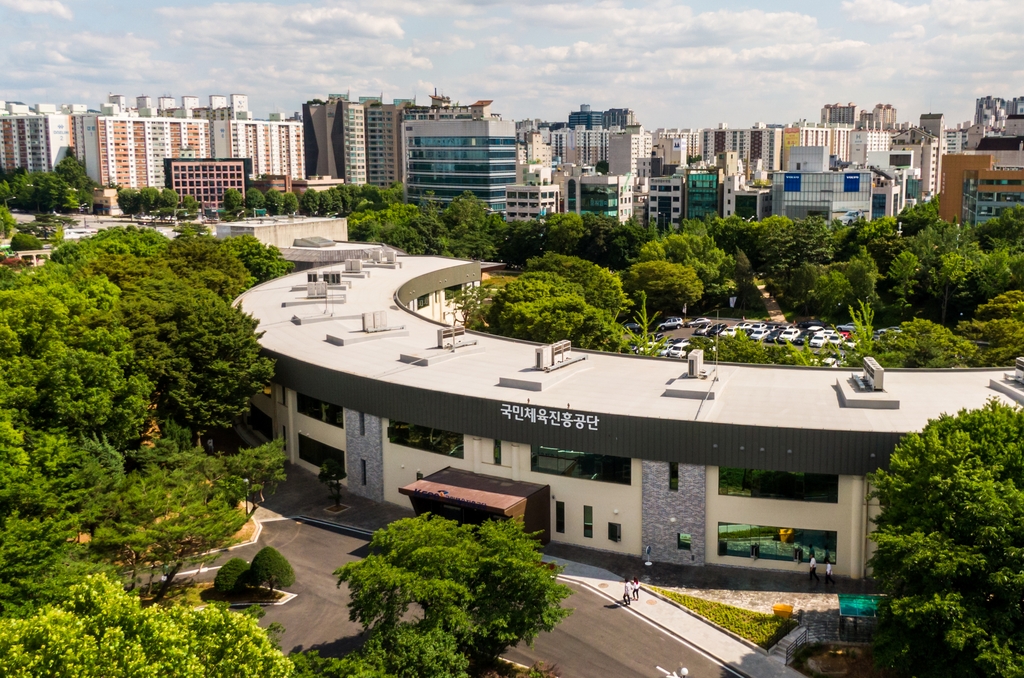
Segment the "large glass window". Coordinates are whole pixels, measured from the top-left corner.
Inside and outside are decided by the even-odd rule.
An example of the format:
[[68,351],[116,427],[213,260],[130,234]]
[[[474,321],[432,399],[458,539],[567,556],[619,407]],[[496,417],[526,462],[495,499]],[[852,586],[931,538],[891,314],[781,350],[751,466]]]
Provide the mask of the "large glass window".
[[557,533],[565,533],[565,503],[560,501],[556,501],[556,524],[555,529]]
[[752,556],[763,559],[803,562],[808,562],[812,554],[820,564],[827,558],[835,564],[837,556],[837,533],[833,531],[809,530],[794,528],[762,526],[745,524],[718,523],[718,555],[748,558]]
[[388,428],[388,436],[391,443],[419,449],[460,459],[464,458],[463,434],[396,421],[391,421]]
[[269,440],[273,439],[273,423],[272,418],[250,402],[250,407],[249,422],[252,429],[263,434]]
[[298,438],[299,446],[299,458],[319,468],[327,459],[333,459],[339,463],[344,467],[345,461],[344,452],[338,449],[303,435],[299,434]]
[[719,467],[719,495],[725,495],[829,503],[838,503],[838,475],[768,471],[737,468]]
[[532,447],[531,464],[531,471],[630,485],[631,481],[631,458],[594,454],[537,445]]
[[584,505],[584,538],[593,538],[593,507]]
[[297,411],[306,416],[319,420],[337,427],[344,428],[344,409],[340,406],[325,402],[307,395],[301,393],[297,393],[296,403]]

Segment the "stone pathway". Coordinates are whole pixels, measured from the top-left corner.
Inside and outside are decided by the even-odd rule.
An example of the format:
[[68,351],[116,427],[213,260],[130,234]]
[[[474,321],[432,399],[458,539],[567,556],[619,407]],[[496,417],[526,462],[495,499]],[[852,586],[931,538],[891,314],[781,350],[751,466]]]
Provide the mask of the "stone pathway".
[[787,322],[787,321],[779,305],[772,295],[767,291],[765,285],[759,285],[758,288],[761,293],[769,319],[773,322]]

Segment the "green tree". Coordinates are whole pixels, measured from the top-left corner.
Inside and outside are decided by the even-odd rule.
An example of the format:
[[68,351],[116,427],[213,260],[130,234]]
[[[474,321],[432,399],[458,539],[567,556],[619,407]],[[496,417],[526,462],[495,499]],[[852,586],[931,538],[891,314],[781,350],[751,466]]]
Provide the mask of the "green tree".
[[656,339],[654,325],[659,313],[649,314],[645,291],[640,290],[637,308],[632,320],[640,329],[634,330],[629,327],[624,327],[628,344],[637,354],[647,356],[657,356],[667,343],[666,338]]
[[899,332],[887,332],[875,343],[876,353],[875,357],[884,367],[929,368],[967,367],[972,363],[977,350],[976,346],[970,342],[953,334],[948,328],[924,319],[915,319],[901,324]]
[[669,234],[663,240],[646,243],[640,253],[640,261],[664,260],[693,268],[704,286],[704,297],[722,301],[732,293],[736,287],[732,277],[736,264],[734,258],[715,245],[715,241],[703,231],[697,232],[684,232]]
[[574,213],[551,214],[544,222],[547,230],[547,247],[550,252],[565,255],[570,255],[575,253],[578,244],[585,232],[582,218]]
[[142,212],[142,205],[139,191],[135,189],[120,189],[117,194],[117,200],[119,208],[124,214],[131,215],[135,215]]
[[[411,637],[421,639],[438,633],[437,639],[452,638],[457,652],[479,667],[492,666],[503,652],[521,642],[531,642],[539,633],[551,630],[571,612],[559,606],[571,591],[556,580],[557,570],[541,567],[540,544],[515,521],[486,521],[480,525],[463,525],[434,516],[398,520],[374,534],[367,559],[350,563],[336,571],[340,583],[347,583],[351,594],[350,617],[369,631],[368,644],[375,643],[383,653],[404,652],[400,632],[411,632]],[[407,614],[415,604],[423,613],[412,620]]]
[[218,592],[227,593],[235,592],[244,587],[250,567],[248,562],[241,558],[236,557],[229,560],[223,565],[219,569],[214,581],[214,587]]
[[887,275],[892,284],[893,291],[896,297],[901,313],[905,312],[910,306],[909,300],[916,285],[916,279],[920,266],[920,262],[915,254],[910,251],[903,251],[893,260]]
[[347,476],[344,466],[335,459],[329,458],[324,461],[319,470],[318,480],[327,487],[331,497],[335,502],[335,506],[339,506],[342,498],[343,483],[342,482]]
[[88,177],[85,167],[80,163],[74,155],[67,155],[54,166],[54,173],[58,176],[70,187],[76,190],[86,191],[90,191],[95,187],[95,183]]
[[139,202],[142,212],[148,214],[156,210],[160,205],[160,190],[154,187],[146,187],[139,190]]
[[682,313],[683,305],[691,305],[702,297],[704,287],[693,268],[664,261],[651,261],[634,264],[622,274],[623,288],[635,303],[639,298],[639,292],[644,292],[651,307],[667,314]]
[[251,213],[255,210],[265,208],[265,197],[262,192],[255,188],[250,188],[246,191],[245,198],[245,205],[247,210]]
[[819,277],[815,284],[812,294],[823,317],[830,318],[839,317],[843,312],[854,300],[853,288],[848,278],[840,270],[833,269]]
[[32,235],[26,233],[18,232],[12,238],[10,244],[11,248],[15,251],[42,250],[44,245],[40,239]]
[[879,547],[871,560],[873,575],[886,596],[880,599],[878,627],[874,641],[875,661],[910,676],[1007,676],[1024,674],[1024,626],[1020,604],[1024,594],[1024,551],[1024,468],[1021,463],[1020,442],[1024,436],[1024,413],[1015,408],[991,401],[981,409],[932,420],[921,433],[907,435],[892,454],[888,470],[878,471],[871,480],[883,511],[876,519],[877,528],[871,537]]
[[247,479],[250,483],[249,490],[254,493],[259,493],[260,501],[264,501],[264,492],[274,493],[278,484],[286,480],[285,464],[287,460],[284,450],[284,438],[280,438],[253,448],[241,448],[238,453],[225,459],[226,468],[230,473],[239,478]]
[[552,253],[548,253],[540,257],[530,259],[526,266],[526,272],[548,272],[557,274],[564,279],[581,287],[584,298],[591,305],[605,310],[615,316],[630,303],[623,291],[621,280],[609,271],[578,257]]
[[157,202],[157,206],[162,209],[173,210],[178,207],[180,201],[179,196],[175,191],[169,188],[165,188],[160,191],[160,196]]
[[299,211],[299,200],[294,192],[286,192],[282,194],[281,214],[293,214]]
[[457,324],[470,329],[482,329],[484,325],[486,314],[485,302],[488,295],[488,289],[482,286],[468,285],[459,289],[454,293],[449,301],[454,313],[453,324]]
[[235,216],[241,213],[245,205],[242,193],[236,189],[232,188],[225,189],[222,199],[222,207],[226,215]]
[[609,163],[605,160],[600,160],[595,165],[595,171],[599,174],[609,174]]
[[321,206],[320,193],[313,188],[309,188],[303,193],[299,199],[300,210],[307,215],[313,216],[321,214]]
[[9,210],[4,206],[0,206],[0,237],[5,238],[9,237],[14,231],[17,225],[17,222]]
[[971,262],[964,256],[957,252],[949,252],[940,256],[938,264],[932,279],[932,292],[941,302],[941,323],[946,324],[947,309],[950,300],[954,294],[967,280],[971,270]]
[[273,188],[270,188],[264,195],[264,206],[267,210],[268,214],[272,216],[279,215],[282,213],[283,205],[283,194]]
[[7,675],[22,677],[45,675],[94,677],[105,676],[155,676],[172,675],[182,678],[286,678],[291,675],[291,664],[275,646],[253,616],[235,613],[219,605],[194,610],[183,606],[141,608],[139,600],[124,592],[119,584],[100,577],[90,577],[70,588],[65,601],[41,610],[31,617],[0,619],[0,662]]
[[279,249],[272,245],[265,245],[253,236],[249,235],[242,235],[228,238],[223,241],[224,247],[242,263],[253,279],[253,284],[259,284],[287,274],[294,268],[294,264],[284,259]]
[[266,585],[272,591],[279,588],[292,585],[295,580],[294,571],[288,560],[275,549],[269,546],[263,548],[254,556],[247,575],[249,581],[258,586]]

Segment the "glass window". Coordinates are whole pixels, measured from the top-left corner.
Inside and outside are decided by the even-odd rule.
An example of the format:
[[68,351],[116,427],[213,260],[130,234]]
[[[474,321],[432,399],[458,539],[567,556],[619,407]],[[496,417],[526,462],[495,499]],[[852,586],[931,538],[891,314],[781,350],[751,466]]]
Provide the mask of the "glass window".
[[835,564],[837,556],[837,533],[833,531],[810,530],[742,524],[718,523],[718,555],[750,558],[752,554],[761,559],[808,562],[812,554],[820,564],[827,558]]
[[416,305],[416,310],[424,308],[429,306],[430,302],[430,292],[417,298],[415,303]]
[[677,536],[677,550],[683,550],[690,551],[692,542],[690,534],[678,533]]
[[298,439],[299,445],[299,458],[319,468],[328,458],[333,459],[339,463],[344,467],[345,461],[344,452],[338,449],[315,440],[299,433]]
[[535,445],[532,449],[531,462],[531,471],[630,485],[631,481],[631,458],[596,454]]
[[251,428],[256,431],[261,433],[270,441],[273,437],[273,423],[272,418],[250,402],[249,423]]
[[388,436],[391,443],[419,449],[460,459],[464,458],[463,435],[458,433],[396,421],[391,421],[388,428]]
[[584,506],[584,538],[593,538],[593,508],[590,506]]
[[301,393],[297,393],[297,403],[296,407],[298,412],[306,416],[319,420],[337,427],[344,428],[344,411],[342,407],[337,405],[331,404]]
[[719,472],[719,495],[725,495],[829,503],[838,503],[838,475],[801,473],[720,467]]
[[493,451],[493,459],[495,465],[501,465],[502,461],[502,455],[501,440],[494,440]]
[[556,522],[555,529],[557,533],[565,533],[565,503],[560,501],[556,501],[556,515],[555,522]]
[[452,300],[458,292],[462,290],[462,285],[456,285],[445,288],[444,293],[445,300],[448,301]]
[[669,462],[669,491],[678,491],[678,462]]
[[608,522],[608,536],[609,540],[617,542],[621,541],[621,524]]

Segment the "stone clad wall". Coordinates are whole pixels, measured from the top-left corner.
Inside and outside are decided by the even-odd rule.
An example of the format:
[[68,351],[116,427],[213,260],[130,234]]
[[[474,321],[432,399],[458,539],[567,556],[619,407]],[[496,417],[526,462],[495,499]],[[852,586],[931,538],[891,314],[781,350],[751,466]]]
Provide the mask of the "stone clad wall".
[[[384,502],[384,479],[383,456],[382,421],[380,417],[347,409],[345,411],[347,489],[352,493],[379,502]],[[366,484],[362,485],[362,460],[366,460]],[[359,416],[363,416],[362,431]]]
[[[703,565],[705,561],[705,509],[706,471],[703,465],[679,464],[679,478],[678,491],[669,491],[669,462],[644,461],[642,469],[642,524],[643,546],[652,545],[652,561],[689,565]],[[691,534],[691,551],[681,550],[677,548],[677,536],[680,532]]]

